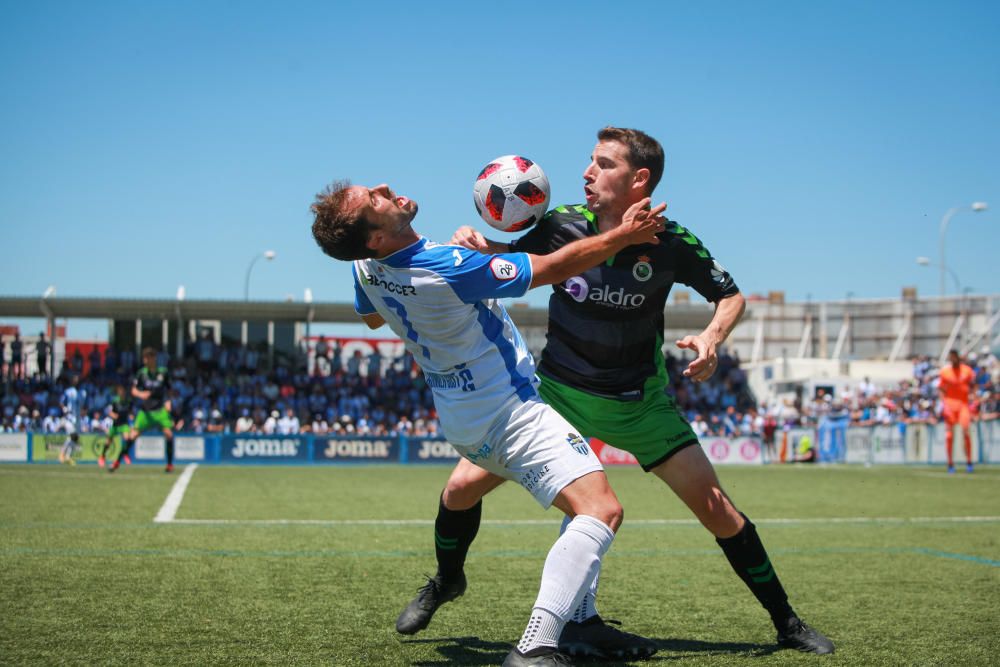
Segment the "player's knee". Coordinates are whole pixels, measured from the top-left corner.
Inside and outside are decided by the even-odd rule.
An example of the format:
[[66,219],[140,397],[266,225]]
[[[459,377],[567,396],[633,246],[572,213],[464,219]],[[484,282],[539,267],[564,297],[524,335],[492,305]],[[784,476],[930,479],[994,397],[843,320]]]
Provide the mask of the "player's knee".
[[449,479],[442,494],[442,501],[445,507],[450,510],[457,511],[470,509],[478,503],[481,498],[478,490],[461,478],[456,479]]
[[618,500],[615,498],[608,508],[609,514],[605,522],[615,533],[623,523],[624,515],[624,509]]
[[623,522],[624,510],[617,498],[612,494],[607,494],[585,510],[578,513],[588,515],[600,520],[616,532]]
[[700,518],[705,526],[716,535],[738,529],[738,524],[741,519],[739,513],[725,494],[720,488],[714,487],[706,494]]

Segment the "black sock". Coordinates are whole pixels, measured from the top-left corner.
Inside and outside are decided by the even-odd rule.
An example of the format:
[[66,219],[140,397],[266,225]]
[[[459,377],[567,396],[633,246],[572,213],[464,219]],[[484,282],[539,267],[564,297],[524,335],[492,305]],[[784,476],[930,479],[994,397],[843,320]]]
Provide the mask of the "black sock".
[[173,464],[174,450],[174,437],[164,439],[166,440],[166,463],[169,467]]
[[128,454],[134,442],[135,441],[123,437],[122,443],[122,447],[121,451],[118,456],[116,462],[121,462]]
[[478,533],[481,518],[482,504],[481,500],[474,506],[466,510],[449,510],[441,500],[435,523],[435,547],[439,573],[445,580],[462,572],[469,548]]
[[727,538],[715,538],[734,570],[768,612],[775,626],[781,632],[796,615],[787,600],[787,596],[773,567],[753,523],[741,513],[745,521],[744,527],[734,536]]

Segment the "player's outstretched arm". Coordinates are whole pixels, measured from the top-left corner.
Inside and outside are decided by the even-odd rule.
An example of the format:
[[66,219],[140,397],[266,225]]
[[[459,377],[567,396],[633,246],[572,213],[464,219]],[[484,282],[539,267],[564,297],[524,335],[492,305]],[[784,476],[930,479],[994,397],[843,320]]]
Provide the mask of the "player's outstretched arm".
[[468,249],[480,252],[486,254],[495,254],[506,253],[510,251],[509,244],[490,240],[485,238],[480,232],[469,226],[464,226],[456,230],[450,242],[453,245],[459,245]]
[[659,244],[656,234],[663,231],[666,220],[661,214],[667,206],[662,203],[651,209],[647,209],[651,199],[647,197],[631,206],[624,215],[621,225],[606,232],[575,241],[548,255],[530,255],[532,267],[532,288],[560,282],[595,266],[630,245],[646,243]]
[[697,335],[689,335],[675,342],[678,348],[695,350],[698,355],[681,374],[696,382],[701,382],[711,378],[718,366],[717,349],[728,337],[742,316],[745,310],[745,298],[738,292],[718,300],[713,318],[704,331]]

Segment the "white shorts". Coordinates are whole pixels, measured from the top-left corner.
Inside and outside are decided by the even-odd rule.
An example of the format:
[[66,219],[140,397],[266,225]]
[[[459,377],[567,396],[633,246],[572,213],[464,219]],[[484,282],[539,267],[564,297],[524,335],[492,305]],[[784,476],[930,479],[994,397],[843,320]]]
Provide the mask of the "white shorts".
[[547,509],[562,489],[575,480],[591,472],[603,470],[603,466],[585,440],[569,423],[552,408],[537,398],[524,402],[515,398],[499,410],[499,416],[489,429],[485,443],[478,447],[456,447],[460,454],[483,469],[520,484],[530,493],[542,507]]

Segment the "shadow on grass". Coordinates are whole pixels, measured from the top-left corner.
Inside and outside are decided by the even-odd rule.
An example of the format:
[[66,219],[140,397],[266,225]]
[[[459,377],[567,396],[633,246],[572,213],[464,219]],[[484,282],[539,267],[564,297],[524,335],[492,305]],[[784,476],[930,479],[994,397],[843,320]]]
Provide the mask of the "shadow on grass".
[[447,637],[424,639],[402,640],[403,644],[441,644],[435,648],[444,660],[439,661],[435,660],[420,661],[411,663],[418,667],[429,667],[441,665],[500,665],[511,649],[512,644],[504,642],[489,642],[473,636],[464,637]]
[[[645,660],[617,661],[578,659],[574,662],[605,665],[611,667],[618,665],[631,665],[661,661],[682,660],[686,658],[685,654],[702,653],[725,655],[742,655],[748,657],[764,657],[782,649],[777,644],[758,644],[742,642],[721,642],[671,638],[667,639],[652,638],[659,650],[657,654]],[[442,660],[419,661],[412,664],[421,667],[433,667],[446,664],[473,665],[500,665],[513,645],[509,643],[485,641],[473,636],[403,640],[403,644],[438,644],[436,651],[442,655]]]

